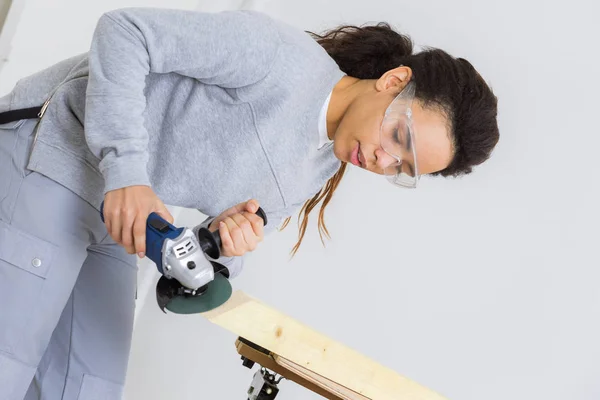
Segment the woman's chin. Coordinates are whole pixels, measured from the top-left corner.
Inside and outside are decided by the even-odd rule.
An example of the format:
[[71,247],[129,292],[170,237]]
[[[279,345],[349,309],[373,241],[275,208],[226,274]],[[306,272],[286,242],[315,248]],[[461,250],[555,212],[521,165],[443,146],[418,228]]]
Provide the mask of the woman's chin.
[[347,162],[345,158],[346,158],[344,154],[338,147],[334,141],[333,146],[333,153],[336,158],[340,161],[343,162]]

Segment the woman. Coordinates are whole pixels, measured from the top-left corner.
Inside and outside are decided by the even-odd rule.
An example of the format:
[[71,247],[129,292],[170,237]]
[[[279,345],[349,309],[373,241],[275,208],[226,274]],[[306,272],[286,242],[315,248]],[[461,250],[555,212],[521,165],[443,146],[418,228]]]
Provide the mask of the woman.
[[[204,223],[214,230],[220,227],[224,251],[218,260],[232,279],[241,272],[244,254],[254,249],[264,236],[299,209],[303,218],[297,250],[305,231],[308,214],[320,201],[319,230],[326,233],[322,214],[349,163],[387,177],[394,186],[415,188],[421,174],[452,176],[464,174],[487,159],[498,140],[495,96],[470,63],[434,49],[413,55],[411,41],[384,24],[368,27],[341,27],[322,36],[303,32],[259,13],[239,11],[214,14],[162,9],[121,9],[100,17],[89,51],[19,81],[12,92],[0,100],[0,113],[34,108],[42,118],[19,116],[0,126],[0,303],[0,398],[118,399],[122,392],[130,345],[135,293],[136,255],[145,256],[145,218],[153,211],[173,222],[163,203],[196,209],[212,217]],[[255,213],[259,205],[266,211],[269,223],[264,227]],[[104,201],[105,224],[99,219],[100,202]]]

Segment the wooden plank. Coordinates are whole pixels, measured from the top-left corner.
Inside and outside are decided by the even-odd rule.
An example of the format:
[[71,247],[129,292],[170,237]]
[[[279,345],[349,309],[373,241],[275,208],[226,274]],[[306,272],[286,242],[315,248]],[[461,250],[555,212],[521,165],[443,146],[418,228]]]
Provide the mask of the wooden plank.
[[202,315],[212,322],[294,363],[313,374],[318,375],[369,399],[378,400],[447,400],[439,394],[409,379],[330,338],[320,333],[250,296],[240,291],[235,291],[227,302],[221,306]]

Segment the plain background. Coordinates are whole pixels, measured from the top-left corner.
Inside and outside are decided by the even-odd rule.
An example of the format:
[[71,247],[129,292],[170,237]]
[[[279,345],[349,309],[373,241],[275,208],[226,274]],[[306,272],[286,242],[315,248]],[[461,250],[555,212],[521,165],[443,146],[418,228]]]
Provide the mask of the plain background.
[[[472,175],[461,179],[424,178],[418,191],[399,191],[375,175],[351,168],[327,210],[325,218],[333,238],[323,249],[313,215],[303,247],[293,261],[288,258],[297,236],[295,218],[285,231],[271,235],[247,260],[246,269],[233,285],[325,334],[453,400],[600,400],[600,283],[598,233],[600,195],[597,174],[600,143],[598,123],[600,82],[597,51],[600,34],[596,21],[600,7],[596,1],[501,1],[436,0],[415,2],[391,0],[350,1],[286,1],[106,0],[101,2],[76,0],[16,0],[16,7],[24,6],[17,25],[2,35],[0,48],[10,55],[0,74],[0,93],[8,92],[19,78],[62,59],[87,50],[96,19],[106,10],[127,6],[158,6],[217,11],[242,7],[259,9],[305,30],[320,31],[342,23],[372,23],[386,20],[403,32],[410,34],[418,45],[439,47],[471,61],[493,88],[498,97],[501,140],[491,160]],[[140,262],[140,294],[126,395],[126,399],[244,399],[254,371],[243,368],[234,347],[235,336],[199,318],[161,314],[156,305],[152,286],[157,276],[153,266]],[[282,381],[280,398],[288,400],[320,398],[291,382]],[[204,218],[197,211],[174,209],[178,224],[192,226]]]

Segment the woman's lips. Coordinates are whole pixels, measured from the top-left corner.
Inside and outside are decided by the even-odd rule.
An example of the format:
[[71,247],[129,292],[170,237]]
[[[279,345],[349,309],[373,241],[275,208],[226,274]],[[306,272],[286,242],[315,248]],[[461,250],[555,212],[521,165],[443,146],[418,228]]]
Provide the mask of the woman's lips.
[[351,155],[351,163],[356,166],[358,167],[365,168],[366,162],[364,158],[364,156],[361,151],[360,143],[358,143],[353,151]]

